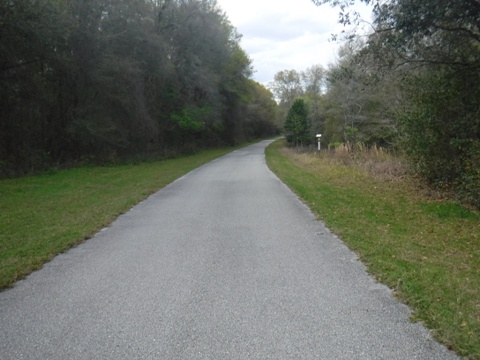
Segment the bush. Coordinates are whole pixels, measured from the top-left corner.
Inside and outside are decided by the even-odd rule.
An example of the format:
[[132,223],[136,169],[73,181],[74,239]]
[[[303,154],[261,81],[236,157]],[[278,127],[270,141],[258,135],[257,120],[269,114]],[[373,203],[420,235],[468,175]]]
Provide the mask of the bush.
[[413,106],[406,113],[401,116],[404,138],[404,146],[414,170],[435,187],[447,188],[455,191],[458,197],[480,208],[480,149],[480,110],[478,103],[480,92],[477,85],[480,80],[480,76],[476,72],[465,70],[461,72],[435,69],[426,72],[415,80],[410,93]]

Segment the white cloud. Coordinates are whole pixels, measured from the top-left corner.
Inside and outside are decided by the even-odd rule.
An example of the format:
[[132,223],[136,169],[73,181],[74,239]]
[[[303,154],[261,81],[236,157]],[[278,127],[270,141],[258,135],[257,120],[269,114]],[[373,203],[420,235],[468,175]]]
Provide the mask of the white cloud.
[[265,84],[272,80],[277,72],[286,69],[304,70],[313,65],[320,64],[325,67],[334,60],[339,45],[330,41],[332,33],[340,33],[343,28],[337,23],[338,15],[338,10],[325,5],[318,7],[313,4],[311,0],[217,0],[218,5],[224,10],[232,23],[243,36],[241,45],[253,61],[253,65],[256,71],[253,76],[255,80]]

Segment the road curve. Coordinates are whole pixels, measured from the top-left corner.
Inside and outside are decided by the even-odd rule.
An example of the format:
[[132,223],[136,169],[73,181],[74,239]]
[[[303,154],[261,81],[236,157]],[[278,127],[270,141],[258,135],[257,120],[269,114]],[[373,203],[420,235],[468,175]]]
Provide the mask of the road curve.
[[10,290],[0,293],[0,355],[2,359],[340,359],[456,359],[455,355],[431,339],[426,328],[409,322],[410,309],[395,300],[390,291],[367,275],[364,267],[339,239],[329,232],[283,183],[270,172],[265,164],[264,149],[270,142],[264,141],[225,156],[197,169],[148,198],[85,243],[59,256]]

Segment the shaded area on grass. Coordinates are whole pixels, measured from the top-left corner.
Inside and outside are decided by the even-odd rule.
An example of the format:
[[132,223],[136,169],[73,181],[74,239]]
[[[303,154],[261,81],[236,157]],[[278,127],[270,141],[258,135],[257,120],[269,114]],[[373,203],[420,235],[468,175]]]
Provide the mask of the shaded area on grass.
[[413,320],[423,321],[434,333],[439,340],[462,355],[480,359],[480,218],[478,212],[471,211],[454,202],[440,201],[429,198],[416,188],[415,182],[406,175],[396,179],[374,176],[361,166],[333,161],[327,154],[301,153],[286,149],[283,142],[274,142],[266,151],[268,165],[289,187],[299,195],[333,232],[339,235],[367,266],[370,273],[393,289],[398,297],[414,309]]

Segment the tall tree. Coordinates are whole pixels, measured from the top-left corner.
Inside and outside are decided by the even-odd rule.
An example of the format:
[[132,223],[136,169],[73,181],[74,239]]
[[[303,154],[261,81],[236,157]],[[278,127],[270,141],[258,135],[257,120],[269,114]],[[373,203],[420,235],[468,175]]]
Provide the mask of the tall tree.
[[320,65],[314,65],[301,72],[301,76],[304,94],[303,98],[308,106],[309,114],[309,121],[311,125],[312,135],[316,135],[314,133],[324,133],[325,109],[324,93],[326,89],[326,70]]
[[308,118],[308,109],[303,99],[296,99],[293,104],[288,113],[285,123],[285,129],[287,133],[286,138],[288,142],[297,146],[309,145],[312,141],[310,134],[310,126]]
[[291,107],[296,99],[302,96],[304,92],[301,81],[301,74],[296,71],[297,70],[291,69],[293,70],[287,70],[279,71],[274,77],[274,81],[269,84],[269,85],[277,99],[279,100],[280,105],[284,104],[289,107]]
[[320,65],[314,65],[304,70],[306,71],[301,72],[301,77],[303,85],[304,93],[308,95],[316,95],[321,94],[324,89],[325,85],[325,69]]
[[330,141],[374,143],[380,144],[384,146],[393,140],[395,129],[395,118],[393,114],[393,108],[398,100],[398,95],[394,90],[395,84],[392,78],[373,70],[372,58],[365,53],[360,52],[364,44],[357,42],[350,42],[343,45],[340,50],[338,63],[329,69],[327,79],[327,92],[325,96],[325,100],[328,107],[328,125],[326,131],[326,140]]
[[253,138],[273,135],[279,132],[279,128],[276,122],[277,116],[277,106],[272,92],[261,84],[252,80],[248,80],[249,84],[249,89],[247,107],[247,112],[245,128],[248,138]]
[[275,74],[274,81],[270,82],[269,86],[276,98],[279,104],[279,117],[284,122],[287,114],[296,99],[304,95],[302,84],[301,74],[292,68],[291,70],[283,70]]

